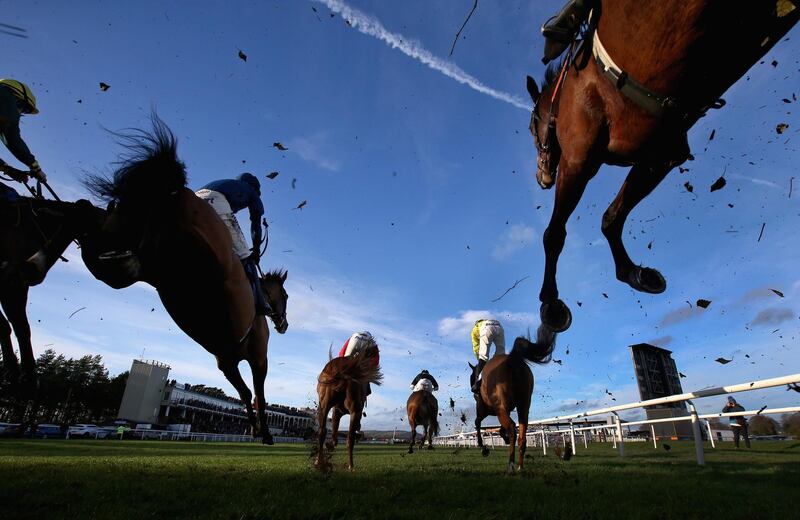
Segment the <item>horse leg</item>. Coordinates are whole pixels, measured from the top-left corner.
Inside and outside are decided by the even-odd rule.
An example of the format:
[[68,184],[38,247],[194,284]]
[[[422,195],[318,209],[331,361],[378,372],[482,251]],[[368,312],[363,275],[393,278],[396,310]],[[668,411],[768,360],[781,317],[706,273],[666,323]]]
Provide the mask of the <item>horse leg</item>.
[[[26,312],[28,287],[20,284],[6,286],[0,297],[0,303],[13,328],[18,344],[20,352],[20,362],[21,373],[20,386],[23,391],[30,390],[36,387],[36,372],[35,359],[31,342],[31,331]],[[12,359],[16,361],[12,348]],[[4,344],[3,349],[5,359],[6,353]]]
[[428,442],[428,450],[433,450],[434,448],[432,441],[434,428],[430,421],[430,419],[427,426],[426,426]]
[[326,423],[328,414],[330,411],[329,400],[326,393],[325,395],[320,396],[320,400],[318,414],[318,422],[319,428],[317,436],[317,457],[315,461],[315,467],[321,467],[326,459],[324,455],[325,446],[325,442],[327,434]]
[[413,453],[413,448],[415,444],[416,434],[416,424],[413,419],[414,418],[409,418],[409,425],[411,429],[411,439],[408,451],[409,454]]
[[484,445],[481,432],[481,425],[482,421],[488,414],[483,404],[482,400],[479,400],[476,406],[476,417],[474,422],[476,430],[476,436],[478,445],[481,449],[482,456],[488,456],[489,452],[489,448]]
[[331,440],[328,446],[329,449],[333,450],[338,444],[338,433],[341,419],[343,415],[340,409],[334,406],[332,414],[332,433]]
[[350,422],[347,440],[348,456],[348,468],[351,472],[354,470],[353,457],[353,452],[356,433],[362,429],[360,425],[363,409],[363,401],[360,406],[356,406],[350,415]]
[[626,219],[635,206],[651,193],[673,167],[676,163],[668,163],[656,166],[636,165],[631,169],[619,192],[604,214],[602,220],[602,230],[609,244],[615,264],[617,279],[629,285],[636,290],[652,294],[662,293],[666,288],[666,281],[660,273],[654,269],[635,265],[629,256],[622,241],[622,234]]
[[265,356],[263,359],[258,359],[249,363],[253,377],[253,381],[257,406],[259,427],[262,437],[262,444],[273,445],[274,442],[267,423],[266,403],[265,396],[264,387],[267,371],[267,360]]
[[597,173],[601,162],[589,158],[590,151],[588,149],[581,160],[567,160],[563,155],[559,165],[560,172],[557,178],[554,207],[548,226],[543,235],[543,241],[545,253],[545,272],[539,298],[542,303],[540,311],[542,322],[558,333],[566,330],[571,325],[571,314],[568,307],[558,297],[556,275],[558,260],[563,248],[567,234],[566,225],[569,218],[575,209],[589,181]]
[[424,424],[423,425],[423,432],[419,445],[419,449],[422,449],[424,445],[425,441],[429,434],[429,428],[427,423],[426,423]]
[[252,405],[252,393],[244,381],[235,362],[230,360],[217,358],[218,367],[236,390],[240,398],[245,404],[248,417],[251,427],[252,436],[257,437],[259,432],[255,414]]
[[502,426],[506,429],[509,440],[509,455],[507,467],[507,473],[512,475],[515,471],[515,467],[514,463],[516,447],[515,443],[516,441],[516,427],[507,410],[501,407],[498,411],[497,416]]
[[518,470],[522,470],[524,463],[524,459],[525,453],[527,446],[527,416],[523,420],[522,414],[519,414],[519,432],[518,447],[519,451],[518,460]]

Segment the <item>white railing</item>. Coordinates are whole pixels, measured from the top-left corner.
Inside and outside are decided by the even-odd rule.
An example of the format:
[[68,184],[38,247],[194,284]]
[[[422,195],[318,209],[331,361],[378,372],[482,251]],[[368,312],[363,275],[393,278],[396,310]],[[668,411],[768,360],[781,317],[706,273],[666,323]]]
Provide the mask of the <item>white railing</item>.
[[[95,439],[105,438],[110,439],[123,439],[186,441],[211,442],[260,442],[260,438],[254,438],[250,435],[208,433],[196,432],[186,432],[167,430],[137,429],[131,429],[125,431],[122,435],[114,431],[100,437],[103,432],[98,431],[90,435]],[[274,442],[279,443],[303,443],[304,439],[297,437],[292,437],[273,435]],[[72,436],[78,438],[85,436],[73,433]],[[70,438],[69,432],[66,438]]]
[[[530,445],[541,446],[545,454],[551,437],[560,438],[565,447],[567,435],[570,437],[573,455],[577,453],[575,438],[577,433],[583,437],[584,447],[588,447],[587,433],[594,438],[595,432],[599,432],[601,439],[610,439],[619,450],[620,456],[624,456],[624,444],[627,440],[623,435],[623,428],[632,426],[649,424],[654,447],[658,447],[653,424],[691,421],[693,437],[698,465],[705,465],[701,427],[702,419],[707,429],[712,448],[715,444],[708,419],[712,418],[763,415],[800,412],[800,406],[727,413],[719,413],[699,415],[692,400],[709,397],[800,383],[800,373],[786,376],[739,384],[705,389],[666,397],[624,404],[567,415],[534,420],[528,423],[527,439]],[[689,408],[689,415],[657,419],[623,422],[617,412],[679,402],[686,402]],[[433,440],[435,444],[454,446],[477,446],[477,438],[475,430],[470,432],[437,437]],[[609,423],[582,427],[575,420],[603,414],[611,414]],[[493,448],[497,444],[495,432],[482,432],[483,442]],[[629,436],[627,442],[635,440]],[[497,429],[498,425],[487,428]]]

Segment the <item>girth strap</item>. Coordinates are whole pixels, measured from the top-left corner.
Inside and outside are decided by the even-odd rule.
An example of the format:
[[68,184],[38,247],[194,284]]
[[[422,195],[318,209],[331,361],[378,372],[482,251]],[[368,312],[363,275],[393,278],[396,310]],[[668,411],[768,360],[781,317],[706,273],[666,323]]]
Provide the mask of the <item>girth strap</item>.
[[662,117],[668,114],[686,117],[686,114],[679,111],[679,107],[675,99],[667,96],[661,96],[648,89],[643,85],[632,78],[616,64],[601,43],[598,31],[594,30],[592,52],[602,72],[615,86],[618,90],[635,103],[655,117]]

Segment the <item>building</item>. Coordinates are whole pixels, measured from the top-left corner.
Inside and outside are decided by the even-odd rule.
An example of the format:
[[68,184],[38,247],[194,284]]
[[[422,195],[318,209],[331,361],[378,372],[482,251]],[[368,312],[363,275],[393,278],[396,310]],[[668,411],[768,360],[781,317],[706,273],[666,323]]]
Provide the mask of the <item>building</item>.
[[118,414],[119,418],[138,423],[157,423],[170,368],[168,365],[154,361],[133,360]]
[[[644,343],[629,346],[631,352],[636,378],[641,400],[655,399],[683,393],[680,381],[680,374],[671,355],[672,351]],[[687,421],[657,423],[653,425],[657,437],[668,438],[688,438],[692,436],[690,423]],[[685,403],[681,402],[645,407],[647,419],[658,419],[688,415]]]
[[[134,360],[130,372],[118,415],[120,419],[136,423],[154,424],[160,427],[207,433],[249,434],[250,426],[244,404],[238,399],[226,395],[215,389],[209,389],[202,385],[182,384],[168,378],[170,367],[157,361]],[[274,435],[303,436],[315,427],[316,411],[308,408],[299,409],[277,404],[267,404],[266,415],[269,430]]]

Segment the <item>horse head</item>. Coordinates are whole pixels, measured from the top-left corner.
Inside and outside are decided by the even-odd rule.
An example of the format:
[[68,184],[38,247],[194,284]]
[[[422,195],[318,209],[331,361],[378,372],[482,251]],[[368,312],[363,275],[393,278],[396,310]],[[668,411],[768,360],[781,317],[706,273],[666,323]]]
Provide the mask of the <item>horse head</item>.
[[282,270],[277,270],[266,273],[262,276],[260,280],[262,290],[266,296],[268,304],[272,310],[269,316],[273,321],[276,331],[280,334],[285,333],[288,328],[288,322],[286,316],[288,297],[284,284],[288,275],[288,271]]
[[527,89],[534,104],[529,127],[537,150],[537,181],[543,189],[549,189],[554,185],[556,169],[560,158],[560,148],[557,140],[555,124],[555,116],[551,109],[552,105],[550,92],[554,78],[554,68],[548,67],[545,78],[540,91],[535,81],[531,76],[527,76]]

